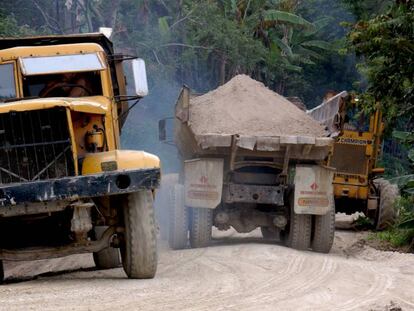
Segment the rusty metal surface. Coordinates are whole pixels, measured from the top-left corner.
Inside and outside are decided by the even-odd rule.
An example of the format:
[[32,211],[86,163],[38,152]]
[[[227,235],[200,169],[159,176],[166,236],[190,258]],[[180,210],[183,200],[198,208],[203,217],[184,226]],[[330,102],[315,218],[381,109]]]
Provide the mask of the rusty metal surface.
[[231,209],[227,208],[221,209],[215,214],[214,221],[214,225],[221,230],[228,230],[230,226],[234,228],[237,232],[242,233],[247,233],[252,231],[258,227],[268,227],[276,229],[274,222],[275,218],[284,216],[275,213],[263,212],[252,208],[244,207],[239,207]]
[[249,203],[272,204],[282,206],[284,205],[284,186],[275,186],[253,185],[239,184],[229,183],[224,186],[224,203]]
[[96,252],[108,247],[110,244],[112,236],[118,232],[122,232],[124,228],[109,227],[102,236],[100,240],[96,241],[88,241],[84,243],[75,243],[68,245],[56,247],[29,248],[9,250],[10,249],[0,249],[0,260],[17,261],[27,261],[61,257],[76,254]]
[[146,189],[153,189],[158,187],[160,178],[160,169],[141,169],[134,170],[111,172],[106,172],[101,174],[70,177],[40,181],[19,183],[4,185],[0,185],[0,208],[10,206],[32,202],[42,202],[66,200],[73,201],[84,198],[98,197],[133,192]]
[[33,215],[45,213],[50,213],[62,211],[66,209],[72,202],[64,200],[63,201],[49,202],[45,202],[39,203],[39,202],[28,204],[24,204],[4,206],[0,209],[0,217],[11,217],[27,215]]
[[70,135],[68,129],[66,112],[64,108],[51,109],[20,112],[13,112],[0,114],[0,184],[6,184],[20,182],[49,179],[75,175],[73,156],[71,150],[71,144]]

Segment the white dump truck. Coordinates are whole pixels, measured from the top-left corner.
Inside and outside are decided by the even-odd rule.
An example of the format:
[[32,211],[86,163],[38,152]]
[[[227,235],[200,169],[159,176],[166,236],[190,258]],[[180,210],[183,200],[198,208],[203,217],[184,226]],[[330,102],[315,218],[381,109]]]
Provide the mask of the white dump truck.
[[[335,218],[332,180],[334,171],[322,164],[330,152],[333,141],[319,124],[286,99],[268,89],[263,84],[241,74],[214,91],[201,96],[192,95],[189,88],[184,87],[176,104],[174,140],[182,160],[182,166],[179,172],[179,183],[174,186],[170,207],[169,242],[173,249],[208,246],[211,240],[213,226],[220,230],[227,230],[233,227],[238,233],[248,233],[260,227],[264,239],[279,241],[293,248],[304,250],[311,249],[318,252],[329,252],[333,243]],[[160,137],[165,138],[166,123],[164,119],[160,123]]]

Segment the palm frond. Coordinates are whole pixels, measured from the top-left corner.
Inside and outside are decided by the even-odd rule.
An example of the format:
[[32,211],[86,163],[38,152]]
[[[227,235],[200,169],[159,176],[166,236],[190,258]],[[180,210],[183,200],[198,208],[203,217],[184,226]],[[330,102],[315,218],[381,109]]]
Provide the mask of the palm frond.
[[286,23],[301,26],[306,28],[313,29],[314,25],[305,19],[295,14],[283,11],[275,10],[271,9],[264,12],[264,22],[269,25],[273,25],[279,23]]
[[332,49],[332,45],[328,42],[319,40],[310,40],[312,41],[303,42],[302,45],[308,47],[313,47],[325,50],[330,50]]
[[406,175],[393,178],[389,180],[391,183],[396,184],[401,187],[406,185],[411,182],[414,182],[414,174],[408,174],[410,175]]

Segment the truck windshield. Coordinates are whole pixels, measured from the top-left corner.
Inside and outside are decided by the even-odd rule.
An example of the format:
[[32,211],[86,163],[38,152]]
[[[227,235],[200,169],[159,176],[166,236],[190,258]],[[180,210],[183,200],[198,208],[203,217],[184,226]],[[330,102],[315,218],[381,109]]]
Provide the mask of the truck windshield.
[[10,63],[6,63],[8,64],[1,64],[0,67],[0,101],[3,100],[13,98],[17,97],[16,96],[16,90],[14,72],[14,64]]
[[40,75],[28,76],[23,78],[23,91],[25,97],[74,97],[97,96],[102,95],[102,86],[101,84],[100,71],[94,72],[70,73],[60,74]]
[[19,59],[21,67],[22,73],[25,76],[30,76],[48,74],[57,74],[75,72],[98,71],[104,70],[106,67],[105,65],[97,53],[93,53],[91,54],[66,55],[37,57],[27,57]]

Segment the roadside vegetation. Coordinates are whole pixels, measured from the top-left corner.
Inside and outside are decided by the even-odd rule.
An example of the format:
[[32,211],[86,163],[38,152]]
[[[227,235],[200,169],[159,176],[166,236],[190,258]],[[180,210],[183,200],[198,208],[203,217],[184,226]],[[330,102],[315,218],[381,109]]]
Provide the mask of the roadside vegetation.
[[393,247],[406,247],[414,251],[414,177],[413,172],[414,150],[413,146],[414,140],[413,126],[414,104],[414,3],[410,1],[396,1],[382,12],[369,16],[362,17],[360,21],[353,25],[348,36],[350,47],[356,54],[361,61],[357,66],[366,79],[367,84],[363,98],[366,111],[373,111],[379,102],[382,107],[387,124],[388,135],[400,144],[399,155],[386,154],[383,161],[386,167],[389,166],[395,175],[387,175],[391,182],[399,186],[401,193],[401,198],[396,204],[399,214],[397,221],[394,226],[385,231],[376,233],[372,237],[389,243]]

